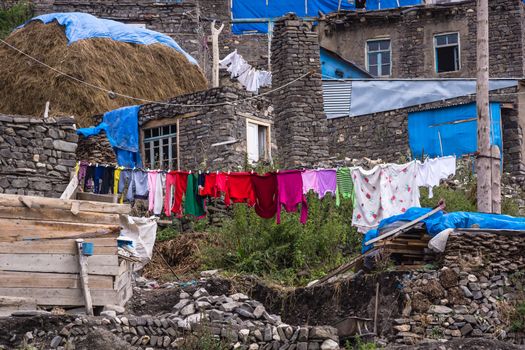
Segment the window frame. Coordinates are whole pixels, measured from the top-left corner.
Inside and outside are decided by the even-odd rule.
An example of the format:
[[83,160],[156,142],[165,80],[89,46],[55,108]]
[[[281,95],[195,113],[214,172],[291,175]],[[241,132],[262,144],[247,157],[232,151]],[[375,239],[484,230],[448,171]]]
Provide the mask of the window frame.
[[[392,42],[391,37],[377,37],[379,38],[367,39],[365,43],[365,60],[366,68],[367,72],[377,78],[388,78],[392,76],[392,61],[393,63],[392,56]],[[389,41],[389,49],[388,51],[390,55],[389,60],[389,70],[388,75],[373,75],[370,71],[369,53],[376,52],[380,53],[382,52],[386,52],[386,50],[379,50],[370,52],[369,47],[369,43],[376,42],[380,41]],[[382,62],[381,64],[377,64],[378,68],[383,66]]]
[[[154,169],[158,169],[169,170],[177,168],[180,161],[180,153],[178,145],[178,141],[180,136],[180,128],[178,120],[168,120],[152,121],[141,127],[140,137],[141,151],[144,164],[146,164],[146,142],[150,143],[149,153],[151,158],[151,151],[154,155],[153,144],[154,141],[159,141],[159,157],[160,161],[155,161],[155,163],[150,162],[149,166]],[[145,134],[147,130],[157,129],[161,132],[164,127],[170,127],[170,132],[165,135],[161,135],[153,137],[151,136],[147,138]],[[165,160],[163,160],[163,147],[165,146],[162,141],[168,139],[168,152],[167,164],[165,164]],[[173,127],[175,128],[175,132],[171,132]],[[175,156],[173,153],[175,150]],[[171,158],[169,155],[171,152]]]
[[[433,37],[434,64],[434,70],[436,74],[446,74],[461,71],[462,67],[461,50],[461,34],[457,31],[455,32],[447,32],[434,34]],[[452,71],[440,72],[438,70],[438,60],[437,49],[447,47],[454,47],[455,45],[457,48],[457,69]],[[451,35],[456,33],[457,37],[457,43],[455,44],[437,45],[437,37]]]
[[[262,161],[272,161],[271,150],[271,122],[263,121],[255,119],[250,118],[246,118],[246,152],[249,164],[253,164]],[[265,149],[265,153],[263,158],[259,157],[258,161],[253,161],[249,159],[248,137],[249,137],[249,124],[253,124],[259,127],[266,127]],[[258,131],[258,137],[259,135],[259,129]]]

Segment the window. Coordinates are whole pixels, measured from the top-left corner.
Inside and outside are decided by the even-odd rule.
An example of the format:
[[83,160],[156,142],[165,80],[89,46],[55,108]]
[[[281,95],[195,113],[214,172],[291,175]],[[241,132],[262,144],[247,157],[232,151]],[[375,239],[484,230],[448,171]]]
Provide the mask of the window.
[[177,148],[176,143],[177,133],[177,129],[176,125],[166,125],[168,126],[163,126],[145,129],[143,130],[144,136],[144,155],[145,157],[144,162],[146,166],[152,169],[173,169],[177,164]]
[[247,148],[248,158],[249,162],[253,163],[257,162],[261,160],[266,160],[270,158],[269,150],[270,142],[270,129],[269,124],[253,121],[247,121]]
[[436,69],[437,73],[449,72],[458,71],[460,68],[459,33],[452,33],[450,34],[443,34],[434,36],[435,55],[435,59]]
[[377,77],[383,77],[390,76],[391,72],[391,41],[388,39],[384,40],[371,40],[367,41],[367,68],[370,74]]

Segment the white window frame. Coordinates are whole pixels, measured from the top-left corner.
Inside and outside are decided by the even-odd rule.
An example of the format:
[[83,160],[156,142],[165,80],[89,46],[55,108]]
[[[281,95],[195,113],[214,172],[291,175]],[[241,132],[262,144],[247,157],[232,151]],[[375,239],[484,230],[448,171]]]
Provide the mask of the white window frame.
[[[171,123],[167,124],[146,126],[141,129],[141,140],[143,152],[143,162],[146,163],[146,152],[151,152],[149,153],[150,161],[149,166],[154,169],[162,169],[164,170],[173,169],[178,166],[179,155],[178,152],[177,142],[179,135],[178,123]],[[164,140],[168,140],[167,144],[168,148],[168,163],[164,165],[163,154]],[[154,141],[159,141],[159,162],[155,158],[155,152],[153,146]],[[159,136],[154,136],[146,137],[146,131],[154,129],[159,129]],[[175,132],[170,131],[168,134],[162,134],[164,126],[165,127],[175,128]],[[150,143],[148,151],[146,149],[146,143]],[[172,154],[175,148],[175,155]]]
[[389,47],[390,57],[390,68],[388,74],[389,75],[379,75],[376,77],[380,78],[384,78],[391,77],[392,73],[392,41],[390,37],[381,37],[377,38],[371,39],[366,40],[365,45],[365,57],[366,69],[371,75],[370,71],[369,62],[369,43],[379,41],[389,41],[390,43]]
[[[444,33],[437,33],[433,35],[434,67],[434,71],[438,74],[444,74],[456,72],[461,71],[462,66],[461,51],[461,37],[459,32],[446,32]],[[457,36],[457,44],[444,45],[440,45],[439,48],[457,46],[458,50],[458,69],[453,71],[442,72],[438,72],[438,62],[437,47],[438,49],[437,42],[437,37],[442,36],[450,35],[452,34],[456,34]]]
[[[252,163],[256,163],[262,160],[272,160],[271,153],[271,123],[249,118],[246,118],[246,150],[248,158],[248,162]],[[249,160],[249,147],[248,143],[249,133],[249,124],[253,124],[259,126],[266,127],[265,151],[263,158],[259,157],[258,161]]]

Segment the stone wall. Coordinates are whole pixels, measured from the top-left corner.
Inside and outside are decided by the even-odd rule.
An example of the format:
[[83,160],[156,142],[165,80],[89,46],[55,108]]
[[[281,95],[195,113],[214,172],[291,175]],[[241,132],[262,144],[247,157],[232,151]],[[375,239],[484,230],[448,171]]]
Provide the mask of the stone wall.
[[523,288],[525,281],[523,274],[525,267],[525,233],[506,232],[502,231],[489,232],[479,231],[459,231],[450,235],[443,258],[443,269],[433,272],[415,272],[404,282],[405,304],[402,318],[396,319],[394,329],[397,333],[397,342],[410,344],[427,339],[451,339],[463,337],[479,337],[503,339],[520,344],[524,343],[523,335],[512,333],[508,316],[514,302],[524,299]]
[[[272,123],[272,109],[267,100],[260,98],[249,100],[244,99],[251,97],[250,93],[231,87],[221,87],[178,97],[169,101],[173,106],[158,104],[147,104],[142,107],[139,114],[139,124],[142,128],[147,127],[149,122],[165,119],[172,119],[175,125],[176,118],[180,118],[180,147],[181,169],[224,170],[243,169],[246,163],[247,150],[246,137],[246,118]],[[274,153],[277,147],[272,135],[271,149]],[[194,105],[211,105],[200,107]]]
[[[306,165],[314,165],[328,158],[326,116],[323,111],[323,97],[322,82],[320,73],[320,58],[318,38],[317,34],[311,31],[308,24],[293,15],[289,15],[275,23],[272,45],[272,77],[274,87],[280,87],[289,84],[286,88],[272,93],[272,102],[275,109],[275,125],[277,142],[279,146],[278,161],[283,167],[294,167]],[[307,77],[303,76],[310,73]]]
[[75,152],[78,138],[73,118],[49,118],[44,120],[36,117],[14,116],[0,115],[0,193],[57,197],[61,195],[69,182],[71,172],[75,166],[76,160]]
[[[328,16],[326,20],[320,22],[319,30],[321,45],[364,67],[366,66],[366,41],[371,39],[386,38],[391,39],[392,59],[392,77],[398,78],[433,77],[476,77],[476,1],[466,1],[464,2],[415,8],[408,11],[404,9],[358,13],[346,13]],[[495,77],[522,77],[524,70],[523,53],[525,49],[524,44],[524,6],[521,0],[491,0],[489,4],[490,42],[490,76]],[[461,66],[459,71],[436,74],[434,58],[434,34],[458,32],[460,36],[460,52]]]
[[[373,159],[381,159],[387,162],[393,162],[411,158],[408,137],[408,114],[412,112],[445,107],[475,102],[475,97],[463,97],[390,111],[355,117],[345,117],[328,120],[330,156],[343,160],[347,158],[360,158],[367,157]],[[523,123],[520,118],[519,112],[522,98],[518,93],[519,89],[509,88],[491,92],[491,102],[502,102],[502,120],[504,165],[505,171],[509,172],[514,175],[521,176],[525,175],[525,156],[523,140]]]

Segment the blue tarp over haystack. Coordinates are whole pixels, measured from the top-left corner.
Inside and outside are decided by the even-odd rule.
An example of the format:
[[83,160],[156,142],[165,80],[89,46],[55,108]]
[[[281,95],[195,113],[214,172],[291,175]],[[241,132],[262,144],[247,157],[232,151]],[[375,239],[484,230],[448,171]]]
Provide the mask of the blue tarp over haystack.
[[68,40],[69,44],[82,40],[93,38],[107,38],[117,41],[143,45],[160,44],[171,47],[185,56],[190,63],[197,65],[197,61],[180,47],[175,40],[164,34],[143,28],[128,25],[115,21],[105,19],[101,19],[91,15],[83,13],[72,12],[70,13],[54,13],[42,15],[34,18],[26,23],[37,20],[46,24],[51,22],[56,21],[61,25],[65,26],[65,33]]
[[[525,218],[519,218],[506,215],[490,214],[481,213],[461,212],[444,213],[443,211],[439,211],[426,219],[422,221],[425,225],[428,234],[434,236],[446,229],[451,229],[470,228],[474,226],[484,229],[521,230],[525,230]],[[373,245],[365,246],[365,243],[374,238],[378,237],[381,229],[397,221],[409,222],[418,218],[433,210],[429,208],[414,208],[409,209],[403,214],[384,219],[380,223],[377,229],[371,230],[367,232],[363,240],[362,253],[372,249]]]
[[118,165],[126,167],[138,167],[142,166],[139,149],[138,119],[138,115],[141,105],[123,107],[106,113],[103,115],[103,120],[97,127],[78,129],[77,133],[85,137],[96,135],[104,130],[110,143],[114,148],[117,158]]

